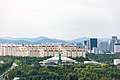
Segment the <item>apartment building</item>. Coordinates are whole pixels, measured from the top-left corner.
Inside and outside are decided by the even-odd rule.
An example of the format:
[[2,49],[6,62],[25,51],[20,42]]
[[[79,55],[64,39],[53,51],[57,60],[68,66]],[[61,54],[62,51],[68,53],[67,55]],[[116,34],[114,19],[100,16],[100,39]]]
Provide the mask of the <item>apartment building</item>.
[[0,44],[0,56],[8,56],[6,55],[13,56],[21,56],[26,57],[24,56],[35,57],[43,57],[54,56],[55,54],[62,53],[64,56],[69,57],[86,57],[84,48],[78,48],[73,44]]

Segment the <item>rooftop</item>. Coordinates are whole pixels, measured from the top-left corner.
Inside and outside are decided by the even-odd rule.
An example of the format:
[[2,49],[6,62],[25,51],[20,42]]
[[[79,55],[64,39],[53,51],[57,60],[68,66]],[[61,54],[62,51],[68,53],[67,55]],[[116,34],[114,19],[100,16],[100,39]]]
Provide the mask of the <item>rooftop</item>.
[[[43,63],[45,65],[47,63],[53,63],[58,64],[58,61],[60,58],[59,54],[57,54],[53,57],[48,59],[43,61],[44,62],[40,62],[38,63]],[[61,56],[62,63],[76,63],[76,61],[72,59],[65,57],[62,53]]]

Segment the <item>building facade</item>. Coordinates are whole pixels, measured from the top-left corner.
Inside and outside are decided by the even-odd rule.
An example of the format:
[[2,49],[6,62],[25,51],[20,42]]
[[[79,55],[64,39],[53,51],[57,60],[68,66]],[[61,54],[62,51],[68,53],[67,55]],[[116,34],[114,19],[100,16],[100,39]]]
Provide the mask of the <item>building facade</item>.
[[114,65],[116,65],[120,64],[120,59],[114,59]]
[[116,43],[114,46],[114,53],[116,54],[120,54],[120,43]]
[[69,57],[86,57],[85,53],[85,49],[83,48],[78,48],[73,44],[28,44],[24,45],[20,44],[0,44],[0,56],[20,56],[27,57],[25,56],[34,57],[43,57],[54,56],[54,55],[59,53],[63,53],[64,56]]
[[112,36],[112,38],[110,44],[110,48],[111,52],[114,52],[114,44],[117,43],[117,36]]
[[98,49],[104,52],[105,53],[109,52],[109,45],[107,41],[101,41],[98,45]]
[[93,48],[97,48],[97,38],[90,38],[90,52],[92,52]]

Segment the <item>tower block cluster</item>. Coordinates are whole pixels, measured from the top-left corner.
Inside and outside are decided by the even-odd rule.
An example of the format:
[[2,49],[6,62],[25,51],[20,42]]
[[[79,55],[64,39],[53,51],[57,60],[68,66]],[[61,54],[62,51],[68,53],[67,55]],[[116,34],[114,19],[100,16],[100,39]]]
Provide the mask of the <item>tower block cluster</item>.
[[25,56],[34,57],[43,57],[54,56],[55,54],[62,53],[64,56],[69,57],[86,57],[85,54],[85,49],[83,48],[78,48],[73,44],[0,44],[0,56],[18,56],[27,57]]

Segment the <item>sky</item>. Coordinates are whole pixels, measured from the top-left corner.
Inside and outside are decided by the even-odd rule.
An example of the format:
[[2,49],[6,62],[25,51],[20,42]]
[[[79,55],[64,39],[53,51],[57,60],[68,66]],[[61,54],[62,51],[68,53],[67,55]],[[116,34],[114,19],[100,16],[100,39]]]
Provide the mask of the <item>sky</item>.
[[9,37],[22,38],[26,38],[24,37],[30,38],[42,36],[46,36],[52,38],[64,39],[68,40],[83,37],[110,37],[114,35],[120,36],[120,0],[0,0],[0,37]]

